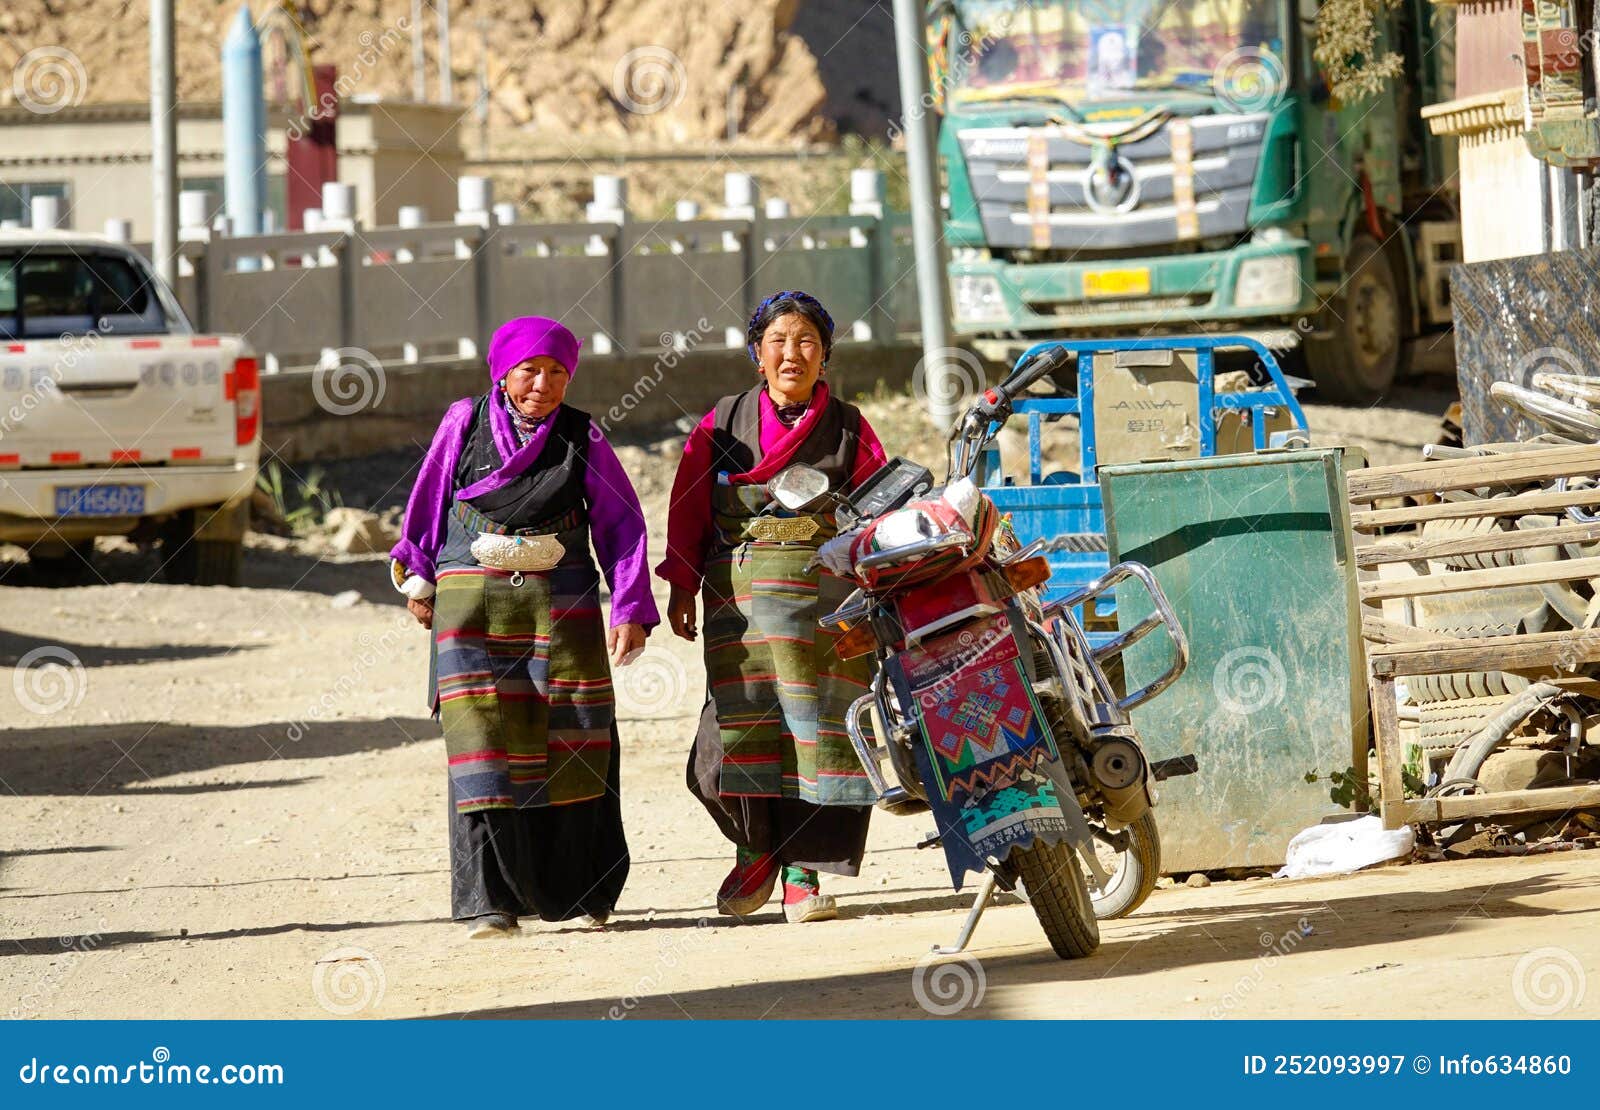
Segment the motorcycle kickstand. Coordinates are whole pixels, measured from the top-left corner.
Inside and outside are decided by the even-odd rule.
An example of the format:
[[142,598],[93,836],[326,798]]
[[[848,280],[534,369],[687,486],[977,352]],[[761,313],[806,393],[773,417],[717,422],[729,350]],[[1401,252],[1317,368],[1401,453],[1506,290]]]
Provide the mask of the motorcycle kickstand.
[[969,943],[979,921],[992,898],[999,878],[994,872],[990,871],[986,875],[954,944],[950,946],[934,945],[933,952],[938,955],[955,955],[963,952]]

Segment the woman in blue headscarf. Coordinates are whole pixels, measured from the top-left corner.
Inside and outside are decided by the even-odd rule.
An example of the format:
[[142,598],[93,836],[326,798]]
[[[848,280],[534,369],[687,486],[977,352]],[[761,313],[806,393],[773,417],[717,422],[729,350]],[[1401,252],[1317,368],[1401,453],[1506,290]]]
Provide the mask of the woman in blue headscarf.
[[870,661],[838,657],[834,634],[816,623],[848,595],[851,584],[808,565],[819,544],[836,532],[831,511],[800,515],[780,523],[765,515],[767,482],[789,464],[804,463],[824,472],[835,492],[851,489],[886,461],[879,440],[858,409],[832,394],[824,378],[833,342],[833,320],[814,296],[791,289],[764,299],[747,326],[747,343],[759,380],[750,390],[720,400],[689,438],[674,481],[666,558],[656,572],[670,583],[669,621],[675,635],[696,639],[696,594],[704,599],[705,655],[710,691],[688,766],[689,786],[736,849],[735,863],[716,896],[720,913],[743,916],[761,910],[782,878],[784,917],[793,924],[836,917],[835,899],[820,890],[818,871],[854,876],[860,867],[874,795],[848,739],[843,714],[867,686]]

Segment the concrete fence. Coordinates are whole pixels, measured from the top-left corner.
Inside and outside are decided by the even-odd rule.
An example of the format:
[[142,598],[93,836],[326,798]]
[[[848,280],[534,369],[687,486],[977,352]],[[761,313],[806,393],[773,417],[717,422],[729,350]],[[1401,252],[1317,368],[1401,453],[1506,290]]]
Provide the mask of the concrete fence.
[[599,174],[584,222],[534,225],[515,222],[513,206],[495,204],[487,179],[462,177],[451,222],[430,222],[420,209],[404,209],[398,227],[362,228],[350,216],[356,209],[350,185],[327,185],[321,210],[309,210],[301,232],[233,237],[224,220],[204,227],[207,197],[186,195],[176,293],[199,329],[245,335],[271,372],[295,367],[340,365],[353,349],[389,365],[478,359],[499,321],[530,312],[558,317],[584,339],[586,353],[624,357],[670,350],[743,349],[743,325],[757,300],[775,290],[801,287],[821,297],[836,321],[838,344],[888,345],[919,328],[908,216],[884,211],[882,172],[855,170],[849,215],[795,218],[781,197],[760,202],[756,182],[747,174],[726,174],[723,210],[707,220],[690,201],[678,204],[672,220],[649,222],[631,217],[623,179]]
[[[482,394],[488,386],[487,371],[479,359],[454,359],[415,365],[374,365],[350,361],[333,368],[293,369],[262,377],[263,455],[290,464],[359,457],[383,450],[421,450],[430,442],[445,408],[458,398]],[[567,400],[587,413],[615,443],[651,439],[669,425],[698,420],[723,395],[747,389],[757,381],[755,370],[743,351],[717,348],[584,356]],[[849,399],[883,389],[902,391],[913,386],[922,351],[916,341],[884,344],[849,343],[837,347],[827,372],[830,386]]]

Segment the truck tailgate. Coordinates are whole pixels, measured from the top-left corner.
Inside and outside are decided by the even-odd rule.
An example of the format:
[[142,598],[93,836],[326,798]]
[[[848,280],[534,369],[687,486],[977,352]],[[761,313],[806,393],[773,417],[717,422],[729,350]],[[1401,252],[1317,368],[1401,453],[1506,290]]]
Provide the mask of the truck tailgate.
[[237,454],[233,374],[243,343],[236,337],[179,336],[126,338],[91,335],[0,344],[0,468],[76,467],[100,465],[175,466],[231,462]]

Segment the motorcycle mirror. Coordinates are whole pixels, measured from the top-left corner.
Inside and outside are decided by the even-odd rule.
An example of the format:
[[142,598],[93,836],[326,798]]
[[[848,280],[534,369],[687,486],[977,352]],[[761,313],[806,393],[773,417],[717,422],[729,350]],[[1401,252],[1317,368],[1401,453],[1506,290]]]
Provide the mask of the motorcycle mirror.
[[829,479],[820,471],[804,464],[797,464],[787,468],[772,479],[768,488],[770,496],[785,509],[794,512],[799,512],[813,505],[829,493]]

